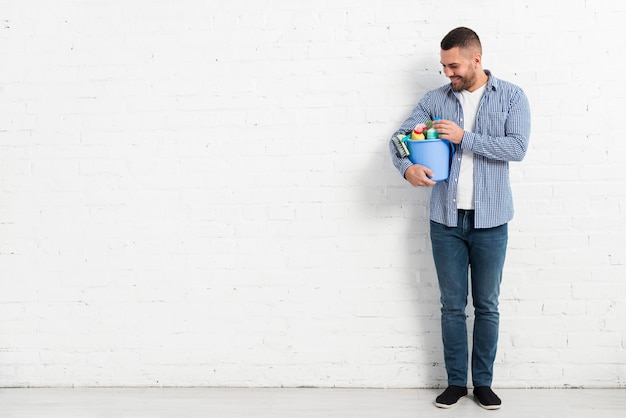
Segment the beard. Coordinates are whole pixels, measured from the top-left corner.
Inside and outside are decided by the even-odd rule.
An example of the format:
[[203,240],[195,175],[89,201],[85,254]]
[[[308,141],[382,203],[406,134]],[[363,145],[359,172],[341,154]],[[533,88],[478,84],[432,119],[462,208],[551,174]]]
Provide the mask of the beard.
[[459,76],[455,76],[450,78],[453,91],[458,92],[471,88],[476,80],[476,73],[472,71],[468,73],[465,77]]

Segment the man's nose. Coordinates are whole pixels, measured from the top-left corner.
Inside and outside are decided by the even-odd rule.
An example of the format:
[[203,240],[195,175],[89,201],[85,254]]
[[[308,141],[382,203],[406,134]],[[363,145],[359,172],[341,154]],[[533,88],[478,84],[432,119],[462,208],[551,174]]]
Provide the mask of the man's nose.
[[451,69],[445,68],[442,70],[444,71],[444,75],[447,77],[451,77],[454,73]]

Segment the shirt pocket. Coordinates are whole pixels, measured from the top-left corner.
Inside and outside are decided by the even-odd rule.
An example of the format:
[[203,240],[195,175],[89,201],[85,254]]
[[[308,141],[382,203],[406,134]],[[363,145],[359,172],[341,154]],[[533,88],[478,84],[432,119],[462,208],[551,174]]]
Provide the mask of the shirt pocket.
[[487,135],[498,137],[506,136],[506,125],[508,113],[506,112],[491,112],[486,115],[486,122],[484,126]]

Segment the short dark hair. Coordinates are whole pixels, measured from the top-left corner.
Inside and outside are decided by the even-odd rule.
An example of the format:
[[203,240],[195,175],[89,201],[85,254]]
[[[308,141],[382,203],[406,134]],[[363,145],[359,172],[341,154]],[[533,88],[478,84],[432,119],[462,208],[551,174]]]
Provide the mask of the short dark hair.
[[463,49],[468,49],[472,47],[478,48],[479,52],[482,53],[482,48],[480,40],[477,34],[472,30],[466,27],[459,27],[450,31],[441,41],[441,49],[446,51],[456,47]]

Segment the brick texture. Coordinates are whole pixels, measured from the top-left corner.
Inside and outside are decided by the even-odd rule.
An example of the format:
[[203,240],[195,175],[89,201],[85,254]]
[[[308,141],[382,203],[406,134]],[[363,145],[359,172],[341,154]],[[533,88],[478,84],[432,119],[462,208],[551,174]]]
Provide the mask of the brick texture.
[[501,387],[626,387],[626,226],[626,172],[620,156],[626,154],[621,67],[624,3],[599,1],[434,1],[141,0],[0,0],[0,386],[259,386],[428,387],[445,385],[440,339],[438,292],[428,237],[428,189],[412,189],[392,167],[386,141],[426,91],[448,82],[440,71],[438,42],[449,29],[463,24],[477,30],[484,43],[484,67],[524,88],[532,104],[533,128],[528,158],[510,168],[516,205],[501,301],[502,330],[494,384]]

